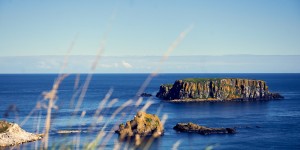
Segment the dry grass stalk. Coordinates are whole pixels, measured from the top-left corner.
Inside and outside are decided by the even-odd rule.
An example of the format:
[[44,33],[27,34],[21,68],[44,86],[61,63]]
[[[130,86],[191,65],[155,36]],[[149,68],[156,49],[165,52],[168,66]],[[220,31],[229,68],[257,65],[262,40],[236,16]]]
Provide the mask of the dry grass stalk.
[[[136,95],[137,98],[140,94],[144,92],[146,88],[152,80],[158,73],[160,69],[160,67],[168,58],[171,53],[181,42],[192,29],[193,27],[193,25],[192,25],[186,29],[182,32],[180,34],[176,39],[170,46],[167,50],[165,54],[163,56],[158,65],[157,70],[153,71],[146,79],[143,83],[139,90],[138,91]],[[145,105],[141,110],[146,111],[146,109],[148,109],[152,103],[151,101],[148,101]],[[154,137],[152,137],[147,143],[144,149],[149,149],[150,146],[154,139]],[[137,107],[142,103],[143,99],[142,98],[138,98],[136,103],[135,106]],[[167,118],[167,116],[165,113],[163,116],[162,123],[164,124]],[[160,112],[160,109],[157,111]],[[142,140],[144,139],[143,137]],[[128,140],[130,140],[129,138]]]
[[140,111],[145,112],[146,112],[146,110],[155,102],[151,101],[147,101],[145,105],[144,105]]
[[139,90],[138,91],[136,95],[138,96],[143,92],[144,92],[146,88],[152,80],[158,73],[160,70],[160,66],[162,66],[162,65],[168,58],[173,51],[182,41],[191,30],[192,30],[193,26],[192,24],[191,26],[190,26],[182,32],[179,35],[176,39],[169,47],[163,56],[158,65],[156,70],[153,71],[147,78],[143,83]]
[[70,54],[73,49],[74,46],[78,37],[78,33],[77,33],[71,43],[64,58],[64,60],[60,70],[59,74],[63,74],[63,72],[67,66],[68,64]]
[[100,113],[104,106],[111,96],[113,92],[113,89],[110,89],[105,96],[104,99],[103,98],[99,104],[98,108],[95,113],[94,116],[95,117],[99,116]]
[[181,144],[181,140],[176,141],[173,145],[172,150],[177,150],[180,144]]
[[97,136],[92,142],[88,144],[87,149],[92,149],[96,147],[97,145],[97,143],[99,143],[105,135],[104,130],[107,126],[110,121],[114,119],[117,114],[119,113],[126,107],[132,103],[132,100],[129,100],[127,101],[123,104],[116,110],[115,110],[111,116],[106,122],[105,124],[99,132]]
[[[113,92],[113,89],[110,89],[105,96],[100,102],[96,111],[95,112],[94,116],[93,116],[94,118],[94,122],[92,122],[90,128],[89,126],[89,131],[92,131],[96,125],[96,124],[100,123],[103,119],[103,115],[102,117],[100,114],[104,107],[107,102],[111,96]],[[115,99],[114,99],[108,104],[110,107],[119,100]]]
[[47,100],[48,100],[48,104],[47,113],[45,124],[45,135],[43,140],[44,144],[44,148],[46,149],[48,148],[48,144],[49,132],[51,124],[51,111],[53,107],[54,101],[55,100],[57,99],[57,94],[59,86],[64,79],[69,75],[65,74],[58,77],[58,78],[55,82],[53,86],[51,91],[47,92],[44,93],[44,99]]
[[77,113],[83,101],[89,85],[92,78],[92,76],[94,72],[98,65],[98,63],[105,49],[106,44],[108,36],[111,31],[111,30],[113,23],[114,20],[116,16],[117,10],[117,8],[116,7],[112,13],[107,25],[105,32],[104,32],[102,40],[100,42],[100,47],[96,55],[95,59],[93,63],[90,71],[91,71],[88,75],[86,79],[82,89],[74,111],[74,116]]

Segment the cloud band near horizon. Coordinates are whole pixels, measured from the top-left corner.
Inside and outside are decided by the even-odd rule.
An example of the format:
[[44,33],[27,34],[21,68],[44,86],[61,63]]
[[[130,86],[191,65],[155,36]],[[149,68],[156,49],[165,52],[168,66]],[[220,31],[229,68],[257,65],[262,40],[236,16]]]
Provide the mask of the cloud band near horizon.
[[[168,61],[167,61],[160,66],[161,70],[161,73],[300,73],[300,62],[300,55],[291,56],[277,55],[272,56],[268,55],[239,55],[217,56],[207,56],[199,55],[197,56],[171,56]],[[59,73],[64,60],[64,56],[10,56],[6,57],[0,57],[0,73]],[[161,57],[157,56],[131,56],[117,57],[107,56],[101,58],[94,73],[150,73],[157,69],[160,61]],[[89,73],[92,64],[95,57],[93,56],[70,56],[67,66],[63,72],[68,73]]]

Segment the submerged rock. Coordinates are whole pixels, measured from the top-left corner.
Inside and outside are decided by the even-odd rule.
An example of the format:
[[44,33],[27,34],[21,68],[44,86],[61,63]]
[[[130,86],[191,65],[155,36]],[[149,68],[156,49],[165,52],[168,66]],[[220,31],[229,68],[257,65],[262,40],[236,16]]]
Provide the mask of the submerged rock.
[[143,93],[139,96],[144,97],[151,97],[153,95],[148,93],[147,93]]
[[123,139],[127,137],[132,137],[139,138],[142,136],[148,136],[150,135],[154,137],[158,137],[162,135],[164,131],[163,125],[158,117],[158,116],[152,114],[148,114],[144,112],[138,112],[134,119],[130,121],[127,121],[126,124],[121,124],[119,125],[119,129],[115,131],[115,132],[119,134],[121,139]]
[[236,133],[236,130],[233,128],[211,128],[203,126],[198,125],[193,123],[179,123],[174,126],[173,128],[174,130],[182,132],[192,132],[204,135],[213,134],[232,134]]
[[234,78],[187,78],[189,79],[176,80],[174,84],[169,84],[161,85],[159,91],[155,96],[161,99],[166,100],[177,102],[202,101],[210,101],[217,100],[221,101],[226,100],[266,100],[281,99],[285,98],[278,93],[271,93],[265,81],[259,80],[244,79]]
[[5,121],[0,121],[0,147],[3,147],[16,145],[20,144],[34,141],[42,139],[43,135],[39,134],[35,134],[27,132],[19,127],[19,125],[14,123],[10,123]]

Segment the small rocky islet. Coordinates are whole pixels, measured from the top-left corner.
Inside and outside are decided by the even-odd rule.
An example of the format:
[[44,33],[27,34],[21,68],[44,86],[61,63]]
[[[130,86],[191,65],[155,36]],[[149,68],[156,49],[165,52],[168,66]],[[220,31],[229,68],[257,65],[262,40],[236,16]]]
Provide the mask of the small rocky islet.
[[155,96],[163,100],[167,100],[171,102],[190,102],[213,101],[226,101],[239,100],[243,101],[266,100],[272,100],[283,99],[284,97],[278,93],[271,93],[265,81],[261,80],[257,80],[236,78],[189,78],[181,80],[177,80],[172,84],[164,84],[160,86],[159,90]]
[[128,137],[141,136],[151,136],[158,137],[161,135],[163,135],[164,131],[163,125],[158,117],[159,116],[157,116],[153,114],[148,114],[144,112],[140,111],[139,111],[133,119],[134,120],[128,121],[125,124],[121,124],[119,125],[119,129],[115,131],[115,132],[119,134],[121,139]]
[[188,123],[177,123],[176,126],[173,127],[173,129],[179,132],[191,132],[200,134],[204,135],[215,134],[235,134],[236,132],[237,131],[233,128],[213,128],[202,126],[190,122]]
[[152,94],[148,93],[143,92],[145,93],[140,94],[140,97],[152,97]]
[[163,125],[160,120],[159,117],[153,114],[148,114],[144,112],[140,111],[139,111],[133,119],[134,120],[128,121],[124,124],[120,124],[119,127],[120,128],[114,132],[118,134],[119,134],[119,139],[122,140],[129,138],[134,138],[135,145],[140,145],[140,144],[145,142],[143,137],[148,136],[152,136],[150,137],[157,138],[164,134],[164,129]]

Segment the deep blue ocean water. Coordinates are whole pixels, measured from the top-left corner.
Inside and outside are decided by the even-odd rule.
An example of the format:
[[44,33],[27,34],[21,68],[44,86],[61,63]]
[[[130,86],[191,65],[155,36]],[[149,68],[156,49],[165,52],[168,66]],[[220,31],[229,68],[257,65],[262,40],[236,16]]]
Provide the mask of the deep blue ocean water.
[[[165,124],[165,132],[164,136],[154,140],[150,149],[171,149],[175,142],[180,141],[179,149],[204,149],[208,146],[213,146],[214,149],[241,149],[245,150],[260,149],[299,149],[300,143],[300,74],[160,74],[152,79],[145,92],[155,94],[158,90],[160,85],[164,83],[172,83],[178,79],[197,77],[233,77],[265,80],[267,83],[271,92],[278,92],[284,96],[285,100],[238,102],[171,103],[162,101],[154,97],[150,99],[153,103],[147,111],[148,113],[157,114],[161,118],[163,114],[167,114],[168,117]],[[74,86],[77,75],[73,74],[66,78],[59,87],[58,98],[56,102],[58,109],[53,110],[52,119],[52,124],[50,134],[50,147],[57,147],[69,144],[78,137],[78,134],[73,134],[63,135],[56,132],[59,130],[81,130],[79,147],[83,148],[87,142],[91,141],[103,127],[107,124],[104,130],[106,134],[111,134],[115,124],[118,124],[127,120],[132,119],[139,108],[143,107],[148,99],[147,97],[137,109],[135,106],[136,99],[135,97],[136,93],[148,76],[148,74],[94,74],[77,116],[73,114],[75,108],[71,106],[71,100],[76,90]],[[50,90],[57,75],[53,74],[1,74],[0,79],[0,118],[21,124],[29,113],[33,112],[22,127],[27,131],[31,132],[42,131],[44,126],[46,109],[34,110],[37,102],[43,100],[42,93]],[[179,122],[192,122],[206,126],[213,127],[236,127],[238,134],[230,135],[209,135],[205,136],[197,134],[187,133],[177,133],[172,128]],[[93,131],[87,132],[94,121],[93,116],[99,104],[106,94],[110,89],[114,90],[108,102],[117,97],[118,101],[110,108],[107,103],[104,108],[100,113],[104,118],[101,122],[97,123]],[[118,141],[118,135],[112,134],[111,140],[107,140],[105,149],[113,149],[115,142],[123,144],[122,148],[126,147],[125,143]],[[134,101],[113,119],[109,119],[115,110],[130,99]],[[33,142],[19,146],[23,149],[33,149],[38,142]],[[82,87],[85,81],[86,75],[80,75],[78,87]],[[80,117],[83,111],[86,112],[84,117]],[[79,97],[75,95],[75,104]]]

